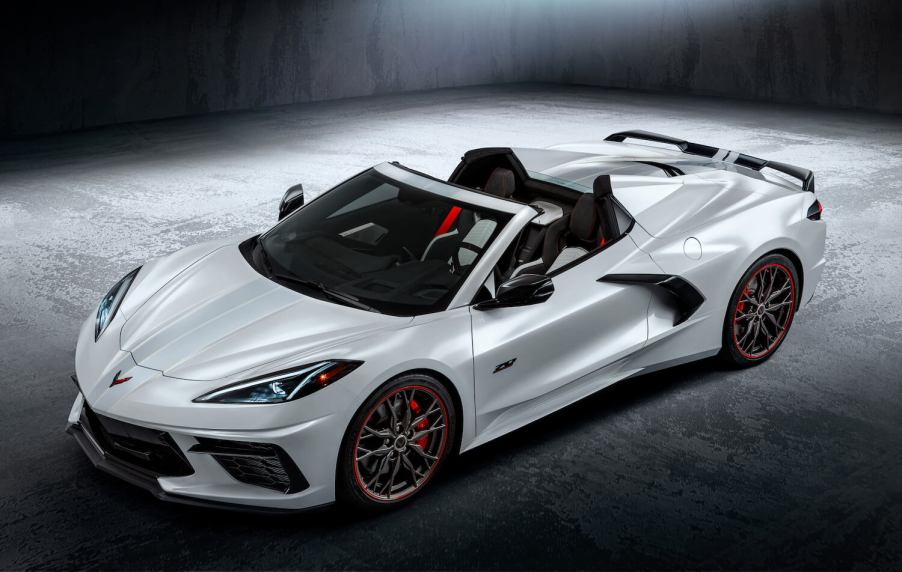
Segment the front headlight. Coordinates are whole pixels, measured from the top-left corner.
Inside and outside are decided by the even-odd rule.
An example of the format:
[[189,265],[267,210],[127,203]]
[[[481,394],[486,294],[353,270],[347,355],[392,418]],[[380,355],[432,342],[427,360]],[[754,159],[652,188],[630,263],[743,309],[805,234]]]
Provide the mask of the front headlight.
[[115,284],[101,301],[96,313],[95,326],[95,342],[112,320],[128,290],[141,268],[141,266],[132,271]]
[[350,373],[363,363],[358,361],[338,360],[327,360],[259,377],[227,386],[208,393],[193,400],[195,402],[232,403],[282,403],[303,397],[324,388]]

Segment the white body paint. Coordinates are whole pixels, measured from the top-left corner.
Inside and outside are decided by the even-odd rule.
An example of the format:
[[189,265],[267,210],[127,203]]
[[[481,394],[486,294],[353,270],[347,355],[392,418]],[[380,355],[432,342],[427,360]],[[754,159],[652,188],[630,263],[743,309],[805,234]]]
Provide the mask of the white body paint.
[[[429,370],[450,381],[460,401],[461,451],[481,445],[624,378],[717,353],[728,301],[741,275],[758,257],[775,250],[787,250],[799,258],[803,283],[802,305],[812,297],[823,267],[825,224],[804,217],[815,197],[785,184],[731,168],[667,178],[613,175],[614,195],[636,221],[625,237],[595,255],[552,275],[555,292],[544,304],[478,311],[471,302],[508,245],[537,213],[533,208],[455,187],[383,163],[379,172],[457,201],[504,210],[513,215],[444,311],[410,318],[383,315],[308,297],[269,280],[250,267],[237,248],[240,241],[199,244],[145,264],[106,331],[95,342],[93,314],[83,325],[76,350],[76,371],[81,390],[68,421],[77,424],[84,402],[103,416],[168,432],[195,468],[192,476],[159,478],[159,488],[170,494],[258,507],[301,509],[334,501],[337,454],[347,426],[362,403],[388,379],[410,370]],[[362,360],[363,365],[335,384],[299,400],[273,405],[196,403],[192,399],[233,382],[323,359]],[[187,452],[198,437],[274,443],[286,450],[311,484],[306,490],[289,495],[236,481],[208,455]],[[614,142],[515,151],[527,169],[591,188],[599,163],[633,159],[664,162],[680,153]],[[606,274],[670,274],[682,277],[704,294],[705,300],[687,321],[674,326],[674,312],[660,293],[649,287],[598,282]],[[110,383],[119,371],[133,379],[110,388]],[[512,365],[494,374],[495,366],[515,359]]]

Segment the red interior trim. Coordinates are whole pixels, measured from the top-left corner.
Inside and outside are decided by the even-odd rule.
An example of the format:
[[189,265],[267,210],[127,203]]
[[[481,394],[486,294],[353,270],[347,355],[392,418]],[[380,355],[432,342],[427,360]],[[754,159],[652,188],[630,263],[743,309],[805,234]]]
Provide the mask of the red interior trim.
[[448,232],[458,216],[461,211],[461,207],[453,206],[448,213],[445,218],[436,232],[434,236],[439,236]]

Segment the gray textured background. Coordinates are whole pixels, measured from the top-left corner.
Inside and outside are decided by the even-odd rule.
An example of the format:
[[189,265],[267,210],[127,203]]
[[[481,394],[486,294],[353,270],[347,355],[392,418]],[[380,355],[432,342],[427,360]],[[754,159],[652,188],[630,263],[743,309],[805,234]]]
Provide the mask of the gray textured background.
[[902,3],[892,0],[631,0],[359,0],[273,1],[210,0],[139,2],[99,2],[3,7],[0,28],[0,136],[70,130],[113,123],[385,93],[504,82],[539,81],[696,93],[902,113]]
[[[582,88],[516,85],[365,98],[112,127],[0,145],[0,569],[243,569],[350,568],[357,569],[902,569],[902,303],[902,117],[704,98]],[[312,197],[367,166],[390,159],[445,178],[467,148],[492,145],[542,146],[594,138],[628,128],[650,129],[813,168],[828,227],[825,274],[812,303],[800,312],[778,354],[757,368],[727,372],[706,361],[628,381],[464,456],[409,507],[377,518],[361,518],[336,511],[277,520],[167,505],[94,469],[63,426],[77,389],[69,382],[78,327],[115,280],[147,259],[199,241],[257,233],[275,222],[280,193],[300,180]]]

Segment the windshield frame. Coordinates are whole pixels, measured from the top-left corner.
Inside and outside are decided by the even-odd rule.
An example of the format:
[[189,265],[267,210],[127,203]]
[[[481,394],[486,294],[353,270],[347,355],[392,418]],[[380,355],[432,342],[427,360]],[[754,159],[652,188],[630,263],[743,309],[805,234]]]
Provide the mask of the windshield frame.
[[[506,223],[497,230],[494,237],[462,280],[451,291],[447,304],[441,304],[437,307],[424,306],[422,311],[401,312],[385,311],[387,315],[414,316],[438,313],[463,305],[468,305],[474,291],[481,285],[487,274],[497,261],[506,246],[537,212],[527,205],[442,181],[393,163],[383,163],[358,173],[326,191],[287,216],[257,237],[256,243],[264,252],[265,258],[271,258],[263,246],[266,239],[276,233],[301,212],[322,197],[352,180],[371,171],[388,182],[412,188],[433,195],[450,204],[471,206],[476,209],[495,212],[508,217]],[[303,294],[333,303],[341,303],[308,286],[281,279],[250,256],[249,261],[259,273],[278,284]],[[361,302],[374,306],[372,299],[360,298]],[[373,308],[357,307],[365,311],[383,311]]]

